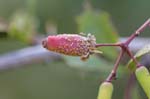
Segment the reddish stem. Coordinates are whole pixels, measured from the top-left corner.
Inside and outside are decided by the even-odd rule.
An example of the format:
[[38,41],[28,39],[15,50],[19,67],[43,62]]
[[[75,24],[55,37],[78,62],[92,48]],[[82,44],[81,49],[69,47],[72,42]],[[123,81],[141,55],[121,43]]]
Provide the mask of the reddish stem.
[[125,48],[126,52],[132,60],[136,63],[137,67],[138,67],[142,66],[137,60],[134,56],[132,52],[127,48],[126,49]]
[[116,46],[120,47],[120,43],[107,43],[103,44],[96,44],[95,47],[99,47],[108,46]]
[[116,78],[116,74],[119,64],[120,61],[123,56],[124,52],[122,49],[121,52],[119,54],[119,56],[118,56],[114,66],[111,73],[110,74],[106,80],[107,82],[111,82],[112,80]]
[[146,22],[135,31],[129,38],[125,43],[128,45],[130,44],[130,42],[142,32],[143,32],[146,27],[150,25],[150,17]]
[[108,43],[104,44],[98,44],[94,45],[97,47],[110,46],[121,47],[121,51],[118,57],[117,58],[117,59],[111,73],[109,75],[107,79],[106,80],[107,82],[111,82],[112,80],[116,78],[116,74],[120,61],[123,56],[123,55],[125,52],[129,55],[131,59],[134,59],[132,60],[136,63],[137,67],[140,67],[141,65],[136,59],[131,51],[130,52],[128,45],[129,47],[129,45],[132,41],[134,39],[142,32],[143,32],[146,27],[149,26],[150,26],[150,19],[148,19],[145,23],[134,32],[128,39],[128,40],[122,43],[117,43],[113,44],[109,43],[111,44]]
[[124,42],[126,43],[113,43],[115,44],[111,43],[101,44],[97,44],[94,46],[98,47],[109,46],[120,46],[118,47],[124,46],[128,46],[131,42],[131,41],[137,37],[140,33],[144,31],[144,29],[148,26],[150,26],[150,18],[141,26],[129,37],[127,41]]
[[128,55],[132,58],[135,63],[136,63],[137,67],[140,67],[141,65],[136,59],[132,53],[129,49],[128,47],[132,40],[136,38],[140,33],[141,35],[141,32],[143,32],[145,28],[149,26],[150,24],[150,17],[146,22],[135,31],[136,32],[132,34],[124,44],[124,46],[123,44],[124,49]]

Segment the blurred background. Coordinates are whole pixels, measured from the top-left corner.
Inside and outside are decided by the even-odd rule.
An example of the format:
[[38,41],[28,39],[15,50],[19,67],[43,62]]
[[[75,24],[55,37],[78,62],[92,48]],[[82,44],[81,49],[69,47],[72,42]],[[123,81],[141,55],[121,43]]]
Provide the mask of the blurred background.
[[[98,90],[100,84],[108,75],[113,65],[119,50],[110,48],[102,49],[104,51],[104,55],[94,55],[86,62],[81,62],[77,56],[77,58],[65,56],[46,51],[45,49],[41,47],[41,40],[48,35],[66,33],[78,33],[83,32],[87,33],[91,32],[92,34],[96,35],[97,42],[114,42],[118,41],[122,37],[127,37],[132,33],[143,23],[149,18],[150,14],[149,12],[150,6],[149,7],[150,1],[148,0],[0,0],[0,71],[0,99],[61,99],[96,99]],[[113,82],[115,87],[115,91],[113,95],[113,99],[147,99],[145,95],[142,90],[135,81],[134,77],[131,76],[124,64],[122,64],[119,69],[118,74],[118,79]],[[147,28],[141,36],[144,37],[150,37],[150,30]]]

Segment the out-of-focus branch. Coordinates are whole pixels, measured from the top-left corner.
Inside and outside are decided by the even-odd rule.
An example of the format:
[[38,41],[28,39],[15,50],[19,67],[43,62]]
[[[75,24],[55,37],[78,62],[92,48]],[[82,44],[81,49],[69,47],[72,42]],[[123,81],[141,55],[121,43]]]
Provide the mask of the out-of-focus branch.
[[[7,53],[0,56],[0,71],[14,68],[24,66],[29,66],[26,64],[36,63],[46,61],[51,62],[53,61],[61,58],[61,55],[51,52],[50,52],[46,50],[39,44],[40,45],[37,45],[30,47],[19,50],[18,50],[14,52]],[[129,46],[131,50],[131,51],[135,52],[137,51],[145,45],[150,43],[150,39],[148,38],[136,38]],[[120,42],[124,41],[128,38],[120,38]]]
[[12,69],[18,67],[23,66],[27,66],[27,64],[36,63],[42,62],[44,61],[51,62],[55,60],[60,59],[60,55],[55,53],[50,52],[44,49],[44,47],[43,49],[41,45],[37,45],[35,46],[26,48],[13,52],[8,53],[0,56],[0,70]]

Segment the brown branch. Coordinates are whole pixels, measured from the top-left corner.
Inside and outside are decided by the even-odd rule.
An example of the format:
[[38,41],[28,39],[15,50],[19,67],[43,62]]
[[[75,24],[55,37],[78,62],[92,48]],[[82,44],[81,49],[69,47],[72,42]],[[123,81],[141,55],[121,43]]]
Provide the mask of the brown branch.
[[121,52],[119,54],[119,56],[118,56],[113,68],[110,74],[106,80],[107,82],[111,82],[112,80],[116,79],[116,75],[117,71],[120,61],[122,58],[124,54],[124,51],[122,49]]

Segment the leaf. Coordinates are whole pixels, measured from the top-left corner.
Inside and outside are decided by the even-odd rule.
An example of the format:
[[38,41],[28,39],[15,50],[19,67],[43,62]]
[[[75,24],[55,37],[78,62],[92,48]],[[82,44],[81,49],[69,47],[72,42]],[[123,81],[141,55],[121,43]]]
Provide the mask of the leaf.
[[90,57],[87,61],[83,61],[79,59],[81,58],[77,57],[67,56],[63,56],[65,60],[68,65],[75,68],[88,70],[93,71],[99,71],[110,72],[110,71],[112,67],[114,65],[107,62],[102,59],[100,59],[96,56],[93,55],[91,56]]
[[[96,72],[96,71],[101,73],[102,74],[101,77],[107,77],[111,71],[113,67],[113,63],[109,62],[108,62],[105,60],[94,55],[91,55],[89,59],[86,61],[81,61],[79,57],[66,56],[64,55],[63,57],[67,65],[73,68],[79,69],[83,71],[91,71]],[[125,67],[124,69],[125,66],[121,66],[118,68],[118,72],[117,75],[118,73],[120,79],[120,77],[124,77],[123,76],[126,72],[127,71]]]
[[11,18],[11,19],[8,31],[8,35],[13,38],[17,39],[25,43],[29,43],[29,44],[31,43],[33,39],[36,34],[37,21],[34,16],[31,15],[23,11],[17,11]]
[[[150,53],[150,45],[147,45],[141,49],[136,53],[134,57],[138,60],[140,60],[141,57],[146,54]],[[136,67],[136,65],[133,61],[132,59],[128,62],[127,66],[131,71],[135,71]]]
[[[112,24],[109,17],[109,14],[103,11],[98,12],[97,10],[97,12],[92,10],[93,9],[85,9],[81,15],[77,17],[78,29],[79,32],[90,33],[94,35],[95,35],[96,39],[97,39],[97,43],[114,43],[118,41],[118,36],[115,29]],[[108,58],[113,59],[114,59],[114,58],[117,54],[116,49],[115,49],[111,47],[107,47],[105,48],[101,48],[101,49]]]

